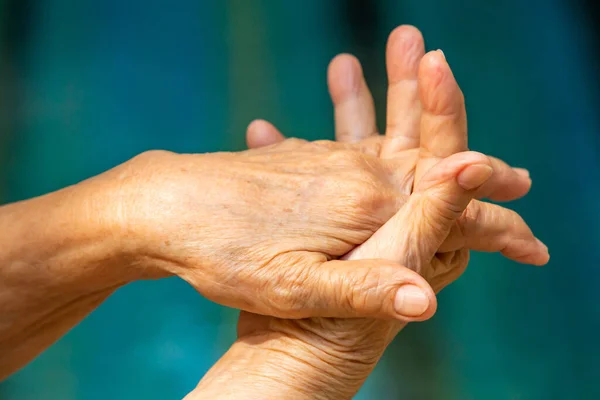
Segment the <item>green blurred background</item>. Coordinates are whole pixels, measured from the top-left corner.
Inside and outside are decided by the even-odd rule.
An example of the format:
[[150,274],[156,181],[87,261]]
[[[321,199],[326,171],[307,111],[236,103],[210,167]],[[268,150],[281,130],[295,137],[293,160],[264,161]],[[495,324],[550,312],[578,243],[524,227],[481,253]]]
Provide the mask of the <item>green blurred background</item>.
[[[513,204],[550,248],[552,259],[547,267],[539,269],[514,264],[496,255],[475,254],[466,275],[440,295],[438,313],[431,322],[411,326],[398,336],[357,399],[599,399],[600,280],[599,135],[600,82],[598,75],[600,13],[594,1],[542,0],[479,1],[475,0],[211,0],[3,0],[0,4],[0,194],[6,203],[48,192],[101,172],[145,150],[160,148],[184,153],[243,149],[245,128],[256,117],[272,121],[288,135],[312,139],[333,137],[332,111],[326,88],[326,68],[330,58],[343,51],[360,57],[377,103],[379,120],[384,119],[386,83],[384,61],[385,38],[395,26],[409,22],[422,29],[429,49],[443,49],[466,96],[472,148],[504,158],[514,165],[530,168],[534,182],[532,194]],[[24,369],[0,385],[0,399],[166,399],[183,397],[234,340],[237,312],[207,302],[183,282],[173,279],[156,282],[141,282],[123,288],[70,333]]]

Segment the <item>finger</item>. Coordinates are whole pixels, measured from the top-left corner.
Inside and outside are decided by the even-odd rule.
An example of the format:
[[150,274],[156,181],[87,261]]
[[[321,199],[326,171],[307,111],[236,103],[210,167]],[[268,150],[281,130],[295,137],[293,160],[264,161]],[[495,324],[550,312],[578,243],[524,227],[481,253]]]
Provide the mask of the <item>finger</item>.
[[405,205],[381,228],[366,242],[347,256],[352,258],[364,256],[364,254],[389,259],[403,264],[412,269],[418,269],[430,262],[440,246],[446,239],[452,228],[478,190],[493,174],[491,163],[485,155],[473,152],[466,152],[451,156],[441,161],[425,175]]
[[342,54],[335,57],[331,62],[328,69],[328,85],[330,94],[334,107],[335,130],[336,140],[344,142],[356,142],[377,134],[375,110],[372,96],[364,78],[362,68],[359,62],[353,55]]
[[[500,159],[487,156],[494,172],[490,178],[479,190],[477,194],[477,198],[486,198],[495,201],[510,201],[518,199],[526,195],[531,188],[532,182],[528,170],[521,168],[513,168]],[[408,159],[414,155],[409,152],[403,152],[400,157],[396,156],[393,160],[389,160],[387,166],[391,175],[395,176],[395,182],[399,182],[399,186],[406,186],[406,184],[402,179],[403,176],[408,176],[410,172],[405,170],[406,165],[413,165]],[[436,158],[431,160],[436,164],[440,161]]]
[[[391,261],[376,259],[368,260],[335,260],[316,265],[310,268],[303,266],[298,268],[299,275],[287,274],[287,278],[293,282],[278,282],[276,286],[290,288],[285,291],[283,299],[275,299],[282,317],[291,318],[303,318],[319,316],[344,318],[359,317],[394,319],[409,322],[429,319],[435,312],[437,304],[433,290],[423,277],[416,272]],[[273,300],[273,291],[268,297]]]
[[[415,193],[426,193],[424,204],[432,204],[434,209],[425,207],[418,211],[424,213],[425,226],[434,227],[438,224],[440,235],[432,245],[438,249],[442,243],[439,239],[445,240],[451,230],[459,230],[467,239],[467,247],[476,250],[499,251],[506,256],[517,261],[541,266],[549,261],[548,248],[533,236],[532,232],[520,216],[515,212],[496,205],[479,202],[470,202],[471,198],[486,196],[485,185],[492,181],[495,174],[494,162],[483,154],[472,152],[462,152],[446,158],[425,175],[416,188]],[[461,164],[466,164],[455,180],[446,180],[446,185],[452,182],[457,183],[452,190],[449,185],[445,190],[439,183],[444,176],[453,176]],[[477,180],[483,178],[485,169],[490,172],[486,179],[477,185]],[[436,205],[432,196],[435,192],[440,202]],[[442,213],[444,209],[449,212],[444,220]],[[487,234],[483,235],[483,229],[487,230]],[[468,212],[464,212],[468,204]]]
[[[447,252],[459,250],[464,247],[471,250],[490,252],[500,252],[506,257],[518,262],[536,265],[544,265],[549,261],[548,248],[536,238],[527,224],[518,213],[500,206],[475,200],[470,202],[466,210],[452,228],[450,233],[437,252]],[[490,198],[496,200],[512,200],[520,197],[527,193],[531,185],[528,172],[522,169],[509,167],[500,160],[487,156],[493,171],[490,177],[472,196],[479,198]],[[405,206],[409,197],[400,196],[398,208]],[[365,253],[371,256],[385,257],[380,253]],[[393,168],[398,170],[401,166],[394,161]],[[434,168],[445,168],[443,164]],[[394,239],[390,238],[386,244]],[[404,263],[404,260],[395,260]],[[450,167],[453,165],[445,164]]]
[[247,144],[249,148],[258,148],[268,146],[283,141],[285,138],[275,126],[267,121],[258,119],[251,122],[247,129],[246,138]]
[[422,106],[422,114],[420,128],[420,159],[417,169],[416,177],[417,181],[441,158],[447,157],[455,153],[468,150],[466,113],[463,95],[441,51],[434,51],[426,54],[421,61],[418,74],[419,84],[419,95]]
[[400,151],[419,147],[419,130],[421,110],[417,83],[419,64],[425,52],[423,36],[419,30],[412,26],[400,26],[391,33],[388,40],[386,54],[386,63],[388,79],[386,142],[382,151],[382,157],[387,158]]
[[502,160],[487,156],[490,160],[494,172],[491,178],[484,184],[478,197],[484,197],[496,201],[510,201],[515,200],[524,196],[528,193],[531,188],[532,182],[529,173],[526,169],[511,167]]
[[452,229],[450,234],[444,243],[440,246],[439,252],[453,251],[463,247],[478,251],[491,252],[500,252],[508,258],[518,262],[535,265],[546,265],[550,259],[547,246],[534,236],[530,228],[518,213],[497,205],[478,201],[472,201],[457,223]]

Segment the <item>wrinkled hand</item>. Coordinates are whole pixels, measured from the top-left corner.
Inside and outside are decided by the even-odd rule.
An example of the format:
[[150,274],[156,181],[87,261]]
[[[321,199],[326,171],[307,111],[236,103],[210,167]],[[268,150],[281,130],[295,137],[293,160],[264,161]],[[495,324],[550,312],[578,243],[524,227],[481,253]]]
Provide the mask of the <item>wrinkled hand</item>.
[[[347,56],[338,57],[331,63],[329,82],[336,113],[336,135],[340,139],[380,144],[382,157],[404,160],[404,192],[415,190],[406,206],[368,241],[345,257],[351,259],[378,257],[396,261],[420,272],[437,292],[460,276],[468,263],[468,250],[499,251],[517,261],[541,265],[548,261],[547,249],[532,234],[528,227],[516,213],[494,205],[473,201],[462,214],[470,197],[487,197],[499,200],[511,200],[522,196],[528,191],[531,183],[525,171],[511,168],[501,161],[475,153],[451,154],[466,150],[466,116],[463,97],[442,54],[434,52],[421,59],[424,52],[422,37],[414,27],[401,27],[392,33],[388,45],[387,60],[390,85],[388,96],[388,126],[385,139],[371,135],[376,132],[372,101],[356,60]],[[338,388],[336,395],[345,398],[355,393],[371,371],[391,340],[404,325],[397,322],[361,319],[348,320],[319,318],[297,321],[285,321],[242,313],[239,326],[240,342],[252,341],[253,345],[306,356],[302,360],[309,388],[316,375],[334,374],[333,380]],[[249,126],[249,145],[269,144],[283,137],[274,127],[262,121]],[[482,178],[489,173],[489,178],[479,187],[471,186],[470,190],[449,185],[455,176],[459,183],[464,174]],[[419,304],[417,292],[413,297],[407,296],[406,300]]]
[[[399,161],[400,165],[397,171],[401,193],[408,195],[413,191],[415,183],[429,169],[443,158],[458,152],[468,150],[466,112],[463,96],[441,51],[430,53],[424,57],[424,44],[422,34],[413,26],[402,26],[393,31],[389,38],[386,54],[389,87],[388,92],[387,119],[385,136],[378,136],[372,97],[363,76],[359,61],[349,55],[339,55],[331,61],[328,73],[329,90],[334,104],[336,137],[338,141],[356,144],[369,154],[378,154],[382,157]],[[547,261],[539,252],[540,245],[520,216],[513,211],[493,204],[472,201],[439,251],[446,252],[465,247],[475,251],[498,252],[515,261],[538,265]],[[495,174],[482,190],[487,198],[496,201],[508,201],[520,198],[530,190],[531,180],[527,171],[521,168],[512,168],[498,158],[490,157]],[[270,145],[283,140],[283,136],[272,124],[258,119],[248,126],[247,140],[250,147]]]
[[209,299],[224,305],[262,314],[288,318],[319,316],[349,317],[366,316],[393,319],[416,320],[394,308],[395,290],[421,277],[387,260],[345,261],[337,259],[368,238],[396,212],[402,200],[398,195],[397,176],[399,161],[382,159],[359,150],[356,145],[330,142],[303,143],[292,139],[268,147],[237,153],[222,153],[199,155],[182,155],[165,152],[148,152],[96,179],[118,184],[119,208],[117,212],[135,264],[145,271],[161,271],[182,277]]
[[[341,399],[350,398],[358,389],[379,358],[385,347],[403,323],[382,320],[315,318],[299,320],[287,320],[242,313],[238,329],[239,339],[225,356],[205,377],[189,398],[274,398],[270,388],[275,388],[276,397],[284,399],[319,398],[328,399],[332,398]],[[404,259],[427,269],[435,269],[434,254],[472,198],[480,193],[481,187],[493,174],[490,159],[480,153],[466,152],[448,157],[431,169],[418,184],[406,205],[385,225],[376,234],[393,234],[392,230],[404,227],[407,231],[392,244],[410,250]],[[375,236],[357,249],[388,256],[394,252],[378,247],[382,241]]]

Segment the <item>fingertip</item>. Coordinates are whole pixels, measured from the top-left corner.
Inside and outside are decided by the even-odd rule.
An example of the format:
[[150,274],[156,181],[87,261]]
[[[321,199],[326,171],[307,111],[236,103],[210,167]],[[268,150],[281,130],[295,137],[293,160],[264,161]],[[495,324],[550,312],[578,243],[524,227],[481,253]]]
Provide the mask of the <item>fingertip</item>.
[[457,177],[457,181],[459,185],[465,190],[469,191],[474,190],[480,187],[489,180],[493,173],[493,169],[490,165],[482,164],[475,164],[473,165],[469,165],[460,172]]
[[[457,179],[464,174],[467,179],[472,175],[477,176],[485,176],[489,173],[488,179],[492,174],[493,168],[490,159],[485,155],[481,153],[473,151],[468,151],[464,152],[458,153],[449,156],[439,162],[426,172],[417,186],[417,191],[421,191],[440,183],[452,179]],[[468,167],[475,167],[475,170],[467,172]],[[460,181],[458,183],[462,185]]]
[[550,256],[549,253],[545,253],[547,254],[541,254],[536,261],[538,261],[533,265],[538,266],[544,266],[548,264],[550,260]]
[[550,260],[550,256],[547,245],[544,244],[540,239],[536,238],[535,240],[538,248],[538,256],[536,260],[537,261],[534,265],[538,266],[542,266],[547,264]]
[[249,148],[258,148],[271,145],[281,141],[285,138],[274,125],[265,120],[258,119],[251,122],[247,129],[246,140]]
[[[424,39],[420,30],[411,25],[403,25],[394,29],[390,34],[386,45],[388,54],[390,51],[393,53],[398,50],[412,51],[412,52],[424,54]],[[403,55],[406,52],[402,52]]]
[[425,54],[422,59],[419,66],[419,73],[429,73],[439,71],[444,71],[450,68],[449,67],[444,54],[442,50],[433,50],[435,51],[430,51]]
[[539,267],[544,266],[550,262],[550,256],[548,252],[539,251],[535,251],[535,252],[523,257],[515,258],[511,258],[515,261],[522,264],[527,264]]
[[358,59],[354,56],[350,54],[340,54],[333,58],[328,67],[328,86],[333,103],[337,104],[343,101],[350,96],[357,95],[362,87],[364,78],[362,67]]
[[509,241],[508,245],[503,246],[501,253],[508,258],[519,263],[537,266],[543,266],[549,263],[550,257],[548,247],[529,231],[527,238],[522,238],[518,240]]
[[443,52],[437,50],[428,52],[422,59],[419,65],[418,73],[420,98],[424,108],[434,114],[439,115],[450,115],[459,113],[463,105],[463,100],[462,93],[446,60]]
[[490,194],[485,196],[491,200],[501,202],[513,201],[521,198],[525,196],[530,192],[532,185],[532,180],[529,178],[523,176],[517,175],[512,182],[505,186],[501,186],[496,190]]
[[417,77],[419,63],[425,52],[424,41],[422,33],[415,27],[410,25],[403,25],[393,30],[389,36],[386,48],[386,61],[390,83],[405,79],[416,79]]
[[511,201],[524,197],[531,190],[532,182],[528,170],[521,168],[513,168],[501,160],[491,157],[494,170],[494,174],[493,178],[488,184],[479,197],[485,197],[491,200],[500,202]]
[[393,310],[396,314],[396,318],[405,322],[409,322],[424,321],[429,319],[436,313],[437,307],[437,298],[435,292],[425,278],[416,272],[410,269],[403,268],[395,271],[403,274],[399,277],[401,283],[394,294],[393,305]]
[[514,172],[515,172],[522,177],[530,178],[530,173],[528,169],[522,168],[516,168],[512,168]]
[[403,24],[393,29],[388,38],[388,45],[396,41],[400,41],[406,39],[410,39],[423,41],[423,36],[421,31],[416,27],[412,25],[408,24]]
[[438,305],[437,301],[437,297],[435,293],[432,288],[428,285],[426,289],[427,294],[429,299],[429,306],[427,310],[414,321],[423,321],[428,320],[434,316],[437,311]]
[[430,286],[426,284],[422,285],[415,283],[408,283],[399,287],[394,298],[394,310],[397,314],[396,318],[406,322],[424,321],[430,319],[435,313],[437,309],[437,299],[433,291]]
[[[494,170],[490,159],[482,153],[470,151],[456,154],[448,158],[456,163],[454,168],[451,163],[449,167],[450,172],[453,168],[457,172],[456,179],[459,186],[466,191],[472,191],[478,189],[492,177]],[[453,158],[457,161],[452,160]]]

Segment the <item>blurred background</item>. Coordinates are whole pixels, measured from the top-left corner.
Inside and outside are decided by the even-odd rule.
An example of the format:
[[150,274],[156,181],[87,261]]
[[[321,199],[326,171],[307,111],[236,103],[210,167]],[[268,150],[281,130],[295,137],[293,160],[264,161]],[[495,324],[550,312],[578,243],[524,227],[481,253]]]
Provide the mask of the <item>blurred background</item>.
[[[101,172],[145,150],[161,148],[184,153],[243,149],[245,128],[255,117],[270,120],[287,135],[312,139],[333,137],[333,115],[326,87],[326,64],[340,51],[359,56],[377,103],[380,123],[384,121],[386,85],[384,55],[386,37],[396,25],[411,23],[423,30],[428,49],[443,49],[466,96],[471,148],[498,156],[514,165],[530,168],[534,184],[530,195],[512,205],[549,246],[553,260],[541,270],[512,263],[497,255],[475,254],[465,275],[440,295],[437,317],[423,324],[412,324],[397,337],[357,399],[599,399],[600,315],[600,214],[599,97],[600,13],[595,1],[551,0],[297,0],[176,0],[0,0],[0,197],[7,203],[55,190]],[[123,288],[71,332],[24,369],[0,385],[0,399],[174,399],[183,397],[234,340],[237,312],[207,302],[183,282],[173,279],[139,283]]]

